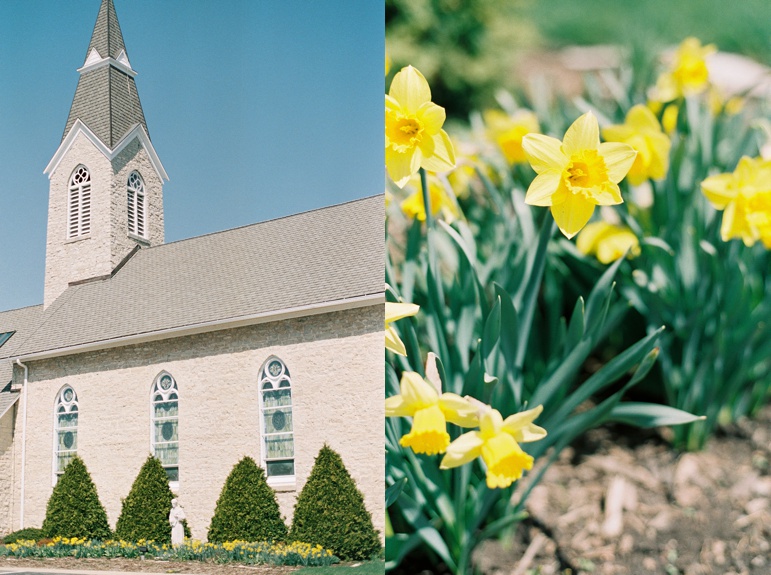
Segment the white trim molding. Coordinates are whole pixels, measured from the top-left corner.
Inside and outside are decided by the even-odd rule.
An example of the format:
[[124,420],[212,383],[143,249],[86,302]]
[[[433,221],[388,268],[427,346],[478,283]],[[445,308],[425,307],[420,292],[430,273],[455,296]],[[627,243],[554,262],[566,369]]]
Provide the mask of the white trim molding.
[[111,57],[107,58],[101,58],[94,48],[92,50],[83,66],[77,70],[81,74],[95,70],[110,65],[124,73],[132,77],[136,77],[137,72],[132,69],[124,51],[121,51],[117,60]]
[[49,163],[43,171],[50,178],[74,143],[79,134],[85,136],[108,160],[113,161],[134,139],[138,139],[147,152],[151,163],[156,172],[161,179],[168,182],[169,178],[142,124],[136,124],[116,145],[112,150],[98,138],[81,120],[77,119],[57,150]]

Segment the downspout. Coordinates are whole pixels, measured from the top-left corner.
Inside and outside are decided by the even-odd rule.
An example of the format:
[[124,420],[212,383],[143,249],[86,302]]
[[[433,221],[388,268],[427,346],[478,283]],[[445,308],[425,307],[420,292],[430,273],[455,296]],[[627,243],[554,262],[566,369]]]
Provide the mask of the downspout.
[[22,400],[22,424],[21,473],[20,498],[20,529],[24,529],[24,512],[25,490],[26,445],[27,412],[28,380],[28,367],[17,358],[15,363],[24,369],[23,397]]

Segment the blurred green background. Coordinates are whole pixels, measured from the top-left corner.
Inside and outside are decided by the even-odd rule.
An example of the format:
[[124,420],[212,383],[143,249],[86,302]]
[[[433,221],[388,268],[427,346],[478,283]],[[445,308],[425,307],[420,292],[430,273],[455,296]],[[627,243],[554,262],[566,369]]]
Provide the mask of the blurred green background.
[[688,36],[696,36],[705,43],[714,42],[720,50],[745,54],[765,64],[771,64],[771,0],[580,0],[385,0],[386,48],[393,61],[390,76],[402,67],[412,63],[428,78],[436,102],[444,106],[450,116],[466,117],[470,109],[491,106],[494,101],[494,92],[501,87],[515,90],[523,85],[516,73],[517,62],[524,54],[545,52],[573,45],[613,44],[630,49],[639,57],[647,56],[651,62],[662,49],[675,45]]

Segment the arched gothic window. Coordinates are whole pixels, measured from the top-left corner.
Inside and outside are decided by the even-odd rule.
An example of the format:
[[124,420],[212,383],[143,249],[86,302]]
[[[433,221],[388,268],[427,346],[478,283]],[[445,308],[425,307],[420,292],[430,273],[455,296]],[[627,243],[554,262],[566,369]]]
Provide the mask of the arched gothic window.
[[178,405],[179,395],[176,381],[170,374],[164,371],[157,376],[152,386],[151,401],[152,408],[151,445],[151,451],[154,456],[159,459],[166,472],[170,482],[175,483],[179,481],[178,449],[179,445],[178,434]]
[[63,474],[65,468],[77,453],[78,398],[73,388],[68,385],[62,388],[57,397],[55,405],[54,422],[54,484],[58,481],[58,477]]
[[268,478],[274,477],[293,478],[295,474],[293,436],[291,381],[289,372],[285,364],[275,356],[268,359],[263,366],[259,380],[261,411],[261,427],[263,439],[262,457]]
[[79,165],[74,171],[70,179],[69,187],[67,237],[73,238],[89,234],[90,230],[91,208],[91,180],[89,171],[85,166]]
[[145,188],[143,180],[141,176],[137,171],[132,171],[128,178],[127,187],[128,219],[128,233],[145,238],[146,237],[145,220],[146,207],[145,202]]

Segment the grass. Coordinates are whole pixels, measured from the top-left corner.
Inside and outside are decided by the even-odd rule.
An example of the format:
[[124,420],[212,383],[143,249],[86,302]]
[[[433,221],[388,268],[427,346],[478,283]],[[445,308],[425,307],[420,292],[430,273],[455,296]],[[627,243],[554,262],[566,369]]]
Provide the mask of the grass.
[[633,44],[655,50],[667,45],[677,44],[686,36],[693,35],[705,42],[714,42],[723,50],[746,54],[766,63],[771,63],[771,3],[766,0],[746,0],[730,4],[723,0],[593,0],[529,0],[521,5],[521,16],[531,20],[548,45],[556,47],[574,44],[585,45],[598,43]]
[[366,575],[383,575],[385,572],[385,564],[383,560],[374,560],[376,561],[358,562],[350,564],[325,567],[310,567],[301,569],[295,572],[296,575],[343,575],[347,574]]

